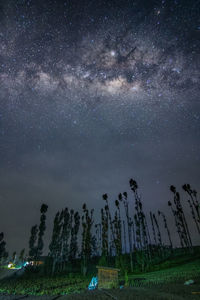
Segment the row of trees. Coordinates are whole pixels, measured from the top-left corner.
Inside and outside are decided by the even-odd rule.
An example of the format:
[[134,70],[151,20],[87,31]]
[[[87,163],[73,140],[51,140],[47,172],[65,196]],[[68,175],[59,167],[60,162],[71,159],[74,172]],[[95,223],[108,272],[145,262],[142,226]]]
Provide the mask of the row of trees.
[[[100,223],[95,223],[94,216],[94,209],[89,210],[85,203],[82,208],[83,210],[81,219],[78,212],[69,211],[68,208],[57,213],[55,217],[52,238],[49,248],[49,255],[52,259],[52,272],[65,270],[67,262],[75,260],[77,258],[81,259],[83,273],[86,273],[90,261],[92,257],[98,257],[100,264],[108,265],[111,258],[115,258],[115,265],[123,269],[125,264],[124,259],[128,259],[128,263],[132,272],[137,264],[143,270],[159,259],[163,259],[172,254],[174,247],[166,215],[162,211],[150,212],[149,215],[144,212],[143,205],[136,180],[131,179],[129,183],[132,193],[132,197],[128,196],[127,192],[120,193],[115,201],[114,209],[110,203],[107,194],[102,195],[104,206],[101,210],[101,219]],[[186,219],[180,195],[172,185],[170,189],[173,195],[172,201],[167,202],[174,218],[174,223],[179,239],[181,247],[186,250],[192,252],[193,248],[189,225]],[[197,196],[197,192],[191,188],[189,184],[184,184],[183,189],[189,197],[188,202],[192,218],[199,234],[200,234],[200,208]],[[82,236],[81,243],[76,242]],[[163,234],[166,240],[169,241],[164,243]],[[81,227],[81,233],[78,232]]]
[[[104,204],[101,210],[100,222],[95,224],[94,213],[94,209],[90,210],[83,203],[82,212],[82,216],[77,212],[72,209],[65,208],[61,211],[56,213],[54,220],[52,236],[50,241],[48,257],[52,273],[65,271],[70,262],[81,261],[82,271],[85,274],[92,258],[96,258],[96,262],[103,265],[108,265],[115,260],[115,266],[123,269],[128,268],[131,272],[137,267],[144,270],[154,263],[165,258],[173,253],[174,247],[172,238],[166,215],[162,211],[151,212],[148,214],[144,212],[143,205],[139,191],[137,182],[132,179],[129,182],[132,195],[128,195],[127,192],[120,193],[115,201],[114,206],[110,202],[107,194],[102,195],[102,199]],[[172,200],[167,203],[174,218],[174,223],[180,243],[180,247],[187,251],[193,252],[193,247],[189,224],[184,213],[183,202],[175,187],[171,185],[170,189],[173,195]],[[47,204],[42,204],[40,211],[40,224],[32,226],[29,242],[29,259],[38,261],[43,252],[44,244],[43,240],[46,227],[46,215],[48,208]],[[197,230],[197,234],[200,234],[200,209],[199,202],[197,198],[197,192],[191,188],[189,184],[183,184],[183,190],[187,193],[188,199],[188,204],[192,218]],[[0,259],[5,252],[5,244],[2,233],[0,236]],[[24,257],[24,249],[19,257]]]
[[52,237],[51,242],[49,246],[49,257],[52,258],[53,263],[52,266],[52,272],[54,273],[56,268],[60,271],[64,270],[66,266],[67,261],[75,259],[78,251],[78,235],[80,224],[80,217],[78,212],[74,212],[74,210],[69,211],[66,207],[65,209],[57,213],[54,219],[54,223]]

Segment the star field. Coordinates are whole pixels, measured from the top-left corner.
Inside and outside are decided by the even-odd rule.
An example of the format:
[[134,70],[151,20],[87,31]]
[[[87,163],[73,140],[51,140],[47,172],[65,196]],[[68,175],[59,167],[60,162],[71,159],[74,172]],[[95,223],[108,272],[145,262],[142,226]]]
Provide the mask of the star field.
[[[5,203],[1,225],[3,231],[7,232],[9,243],[14,245],[11,232],[16,230],[16,236],[25,244],[25,237],[18,232],[26,221],[14,216],[9,229],[6,224],[7,217],[11,209],[17,210],[20,216],[26,216],[29,228],[34,222],[40,203],[46,201],[51,208],[49,222],[56,210],[66,205],[78,208],[84,201],[98,210],[101,206],[100,198],[102,193],[108,192],[115,197],[121,189],[127,189],[129,177],[135,177],[141,185],[147,207],[167,209],[166,202],[170,196],[167,187],[171,184],[179,186],[185,182],[189,182],[198,190],[199,186],[200,140],[200,106],[199,102],[200,56],[200,1],[91,1],[65,1],[1,0],[0,5],[0,153],[1,157],[0,174],[0,196],[1,206]],[[29,208],[34,212],[28,219]]]

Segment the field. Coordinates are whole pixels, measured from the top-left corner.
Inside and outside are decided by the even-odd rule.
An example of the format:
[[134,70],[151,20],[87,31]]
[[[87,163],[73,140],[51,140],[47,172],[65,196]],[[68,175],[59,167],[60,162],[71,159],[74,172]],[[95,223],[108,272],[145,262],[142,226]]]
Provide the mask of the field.
[[[0,280],[0,300],[18,299],[23,295],[30,299],[42,299],[46,300],[55,299],[69,300],[74,299],[94,299],[98,300],[103,299],[153,299],[172,299],[176,300],[183,299],[199,299],[200,285],[200,258],[174,266],[173,265],[178,263],[172,260],[171,267],[156,271],[141,274],[129,275],[126,279],[127,286],[121,289],[116,289],[91,291],[87,291],[87,287],[90,281],[91,277],[86,277],[76,274],[71,274],[63,276],[51,277],[44,277],[37,275],[24,275],[20,277],[16,276],[6,279]],[[185,280],[194,280],[194,284],[188,286],[184,285]],[[170,265],[170,261],[164,264]],[[8,296],[8,294],[12,295],[14,296]]]
[[0,281],[0,293],[13,294],[19,294],[26,295],[24,294],[33,295],[63,295],[68,294],[74,292],[78,292],[85,289],[89,285],[90,278],[79,276],[81,275],[73,275],[53,277],[44,277],[36,275],[31,276],[14,277]]

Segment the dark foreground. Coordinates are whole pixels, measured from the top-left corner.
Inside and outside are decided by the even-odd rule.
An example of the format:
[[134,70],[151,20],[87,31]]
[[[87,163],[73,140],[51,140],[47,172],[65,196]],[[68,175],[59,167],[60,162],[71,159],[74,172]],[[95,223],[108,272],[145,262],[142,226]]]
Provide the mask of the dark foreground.
[[[200,261],[199,258],[184,264],[172,267],[167,269],[129,276],[129,287],[118,289],[88,291],[86,288],[90,282],[90,278],[79,278],[80,276],[71,279],[67,276],[63,276],[56,278],[43,278],[32,277],[14,276],[13,270],[2,269],[0,275],[0,300],[19,300],[23,299],[32,300],[32,299],[39,300],[89,300],[93,299],[98,300],[105,299],[124,300],[128,299],[145,300],[145,299],[154,300],[158,299],[165,300],[178,300],[183,299],[187,300],[200,299]],[[193,279],[193,284],[189,285],[184,285],[184,282]],[[39,288],[40,295],[33,296]],[[12,295],[14,292],[22,295]],[[53,289],[49,290],[49,286],[53,287]],[[69,287],[71,288],[69,295],[68,293]],[[42,295],[50,294],[47,296],[42,296]]]
[[189,286],[182,285],[184,283],[179,283],[164,285],[160,285],[149,288],[145,287],[141,287],[125,288],[121,290],[120,289],[88,291],[83,292],[79,294],[74,294],[62,296],[46,296],[16,295],[10,295],[0,294],[0,300],[19,300],[23,299],[32,300],[77,300],[88,300],[93,299],[98,300],[105,299],[117,299],[128,300],[130,299],[143,300],[147,299],[152,300],[160,299],[165,300],[177,300],[186,299],[191,300],[195,299],[200,299],[200,280],[199,282]]

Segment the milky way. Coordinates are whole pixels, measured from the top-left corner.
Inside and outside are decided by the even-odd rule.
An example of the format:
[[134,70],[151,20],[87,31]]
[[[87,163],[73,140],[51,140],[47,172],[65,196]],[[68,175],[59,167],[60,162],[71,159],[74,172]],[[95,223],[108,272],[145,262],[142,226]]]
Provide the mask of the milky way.
[[[37,219],[37,213],[40,203],[46,201],[51,208],[49,222],[55,211],[67,205],[79,208],[82,202],[86,201],[89,206],[101,207],[101,194],[108,191],[113,198],[123,189],[128,189],[128,179],[134,176],[141,184],[147,208],[156,209],[159,205],[163,210],[167,209],[166,202],[169,198],[168,186],[173,183],[179,187],[186,181],[199,188],[200,136],[199,72],[200,52],[200,1],[105,1],[58,1],[9,1],[0,2],[0,141],[1,165],[0,198],[1,204],[8,203],[3,209],[4,216],[0,225],[7,234],[10,245],[14,245],[13,235],[24,244],[28,238],[29,228]],[[13,208],[18,211],[17,217],[13,214],[13,220],[8,229],[7,218]],[[19,232],[26,221],[28,225],[26,236]],[[34,213],[29,217],[30,207]]]

